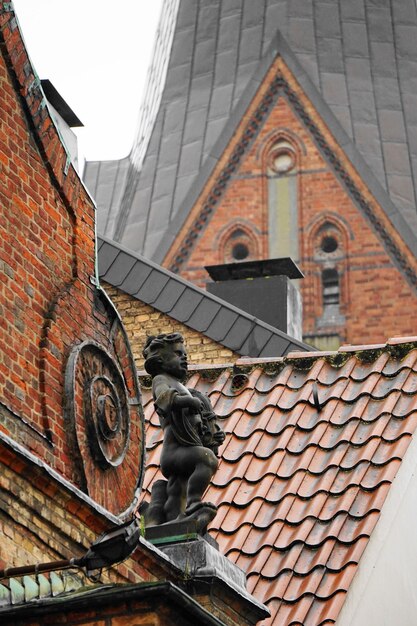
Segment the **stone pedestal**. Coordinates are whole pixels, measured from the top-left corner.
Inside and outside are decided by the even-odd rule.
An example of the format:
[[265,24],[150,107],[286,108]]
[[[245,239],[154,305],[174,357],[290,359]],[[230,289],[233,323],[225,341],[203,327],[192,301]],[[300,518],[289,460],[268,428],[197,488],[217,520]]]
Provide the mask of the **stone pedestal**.
[[269,611],[264,605],[246,591],[246,576],[244,572],[227,558],[219,552],[217,544],[208,534],[205,539],[196,533],[191,520],[152,527],[146,529],[146,539],[156,546],[182,574],[183,585],[187,592],[191,595],[203,606],[213,614],[220,618],[225,624],[235,624],[248,626],[253,625],[269,616]]
[[199,531],[199,524],[197,519],[186,518],[179,521],[174,521],[159,525],[146,527],[145,534],[146,539],[156,546],[161,547],[165,545],[175,544],[175,545],[201,538],[218,550],[218,543],[207,533],[202,535]]
[[203,538],[197,538],[192,540],[180,543],[169,543],[159,547],[169,558],[173,563],[187,574],[191,578],[212,577],[214,576],[225,581],[229,585],[238,589],[240,593],[245,593],[250,597],[246,590],[246,576],[243,571]]

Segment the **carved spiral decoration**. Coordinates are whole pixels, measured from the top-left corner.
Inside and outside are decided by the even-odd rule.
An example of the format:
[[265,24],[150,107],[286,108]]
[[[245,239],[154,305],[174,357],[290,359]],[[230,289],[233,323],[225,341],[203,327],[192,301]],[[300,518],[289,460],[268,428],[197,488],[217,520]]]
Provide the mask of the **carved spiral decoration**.
[[122,375],[113,359],[104,349],[92,343],[87,343],[79,347],[74,356],[74,399],[80,410],[78,419],[82,418],[85,424],[86,438],[92,459],[103,469],[120,466],[125,456],[129,442],[130,421],[127,392]]
[[129,441],[129,415],[127,407],[126,392],[119,374],[112,363],[112,380],[105,374],[98,375],[86,381],[83,402],[89,437],[89,442],[92,455],[96,462],[104,469],[108,466],[117,467],[123,461]]
[[68,422],[68,429],[73,429],[75,446],[74,452],[79,460],[80,487],[90,495],[94,500],[114,513],[119,514],[129,510],[129,506],[133,506],[141,477],[143,462],[143,434],[138,397],[129,392],[127,385],[135,373],[124,363],[120,364],[117,353],[112,354],[96,343],[87,341],[74,347],[68,361],[66,373],[66,414]]

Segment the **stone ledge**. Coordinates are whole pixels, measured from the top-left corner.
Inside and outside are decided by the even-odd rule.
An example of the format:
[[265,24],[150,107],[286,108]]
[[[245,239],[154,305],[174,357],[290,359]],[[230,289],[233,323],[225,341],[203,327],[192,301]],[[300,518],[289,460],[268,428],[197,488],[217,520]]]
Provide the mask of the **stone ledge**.
[[246,592],[246,576],[244,572],[204,539],[199,537],[185,542],[168,544],[159,546],[159,549],[163,551],[177,567],[181,569],[189,578],[215,576],[236,587]]
[[256,616],[256,622],[270,615],[269,610],[246,590],[246,575],[242,570],[200,536],[193,538],[176,543],[169,543],[158,545],[158,549],[170,560],[172,564],[183,572],[185,582],[198,587],[198,583],[204,584],[209,583],[211,589],[214,585],[223,589],[222,594],[230,598],[235,598],[241,607],[246,607],[245,614]]

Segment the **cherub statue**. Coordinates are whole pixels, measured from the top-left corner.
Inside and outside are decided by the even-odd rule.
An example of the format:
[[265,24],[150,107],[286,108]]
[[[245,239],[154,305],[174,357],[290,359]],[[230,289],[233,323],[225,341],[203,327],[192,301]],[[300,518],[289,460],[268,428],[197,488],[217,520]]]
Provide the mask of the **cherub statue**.
[[217,468],[218,462],[216,455],[219,445],[224,442],[225,435],[218,425],[209,398],[197,390],[189,389],[183,385],[187,374],[187,355],[182,334],[172,333],[149,337],[144,348],[145,368],[152,377],[152,386],[154,402],[164,434],[161,458],[161,470],[167,481],[158,481],[153,485],[151,502],[145,514],[147,525],[163,523],[188,518],[201,520],[203,528],[213,518],[217,509],[212,503],[202,503],[202,496]]

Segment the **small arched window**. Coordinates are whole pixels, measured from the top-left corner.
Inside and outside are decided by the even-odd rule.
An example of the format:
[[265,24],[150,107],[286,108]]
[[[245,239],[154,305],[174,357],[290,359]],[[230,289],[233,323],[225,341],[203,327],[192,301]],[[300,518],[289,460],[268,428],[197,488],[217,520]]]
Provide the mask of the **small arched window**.
[[338,333],[345,323],[345,317],[343,313],[346,295],[346,236],[339,224],[326,220],[315,232],[312,239],[314,260],[318,267],[317,296],[317,304],[316,331],[321,332]]
[[270,174],[284,175],[292,171],[296,166],[296,154],[294,148],[288,141],[281,139],[271,147],[268,157],[268,169]]
[[247,231],[240,227],[236,227],[227,238],[223,247],[223,259],[225,263],[238,262],[247,261],[257,257],[257,248],[255,240]]
[[271,257],[291,257],[296,262],[299,258],[298,233],[298,182],[297,173],[298,169],[297,152],[294,145],[285,137],[280,137],[268,150],[266,161],[266,171],[268,188],[269,244],[269,253]]

